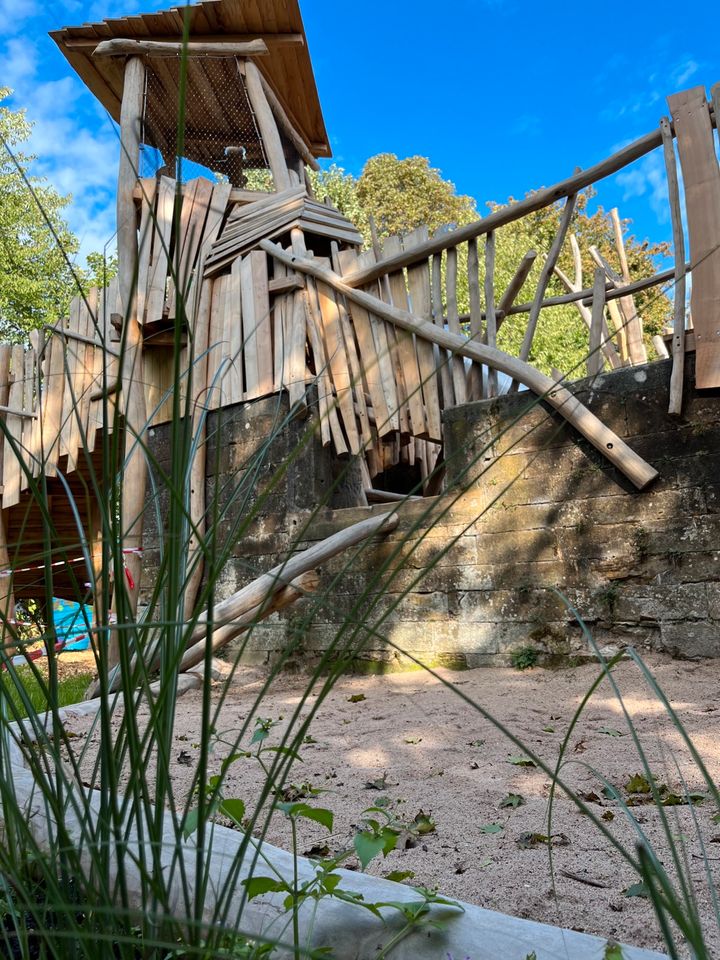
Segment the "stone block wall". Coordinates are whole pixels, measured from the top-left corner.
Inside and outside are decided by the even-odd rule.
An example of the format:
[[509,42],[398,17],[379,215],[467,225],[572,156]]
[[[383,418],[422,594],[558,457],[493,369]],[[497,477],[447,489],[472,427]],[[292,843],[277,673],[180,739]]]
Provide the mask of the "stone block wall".
[[[414,658],[433,665],[474,666],[508,661],[513,652],[530,645],[547,658],[576,656],[589,650],[581,626],[567,604],[577,610],[598,643],[650,647],[682,657],[720,656],[720,396],[694,394],[692,354],[688,359],[683,417],[667,416],[670,362],[619,371],[572,386],[580,398],[661,473],[651,489],[639,493],[551,410],[526,393],[465,405],[445,413],[448,469],[444,495],[399,506],[399,527],[386,537],[335,559],[323,569],[319,596],[257,627],[247,643],[245,657],[258,662],[289,654],[290,662],[309,667],[327,652],[354,657],[356,665],[370,669],[412,666]],[[228,595],[294,549],[300,549],[368,515],[394,508],[336,508],[352,499],[353,483],[338,483],[338,470],[304,422],[292,421],[269,443],[274,418],[286,409],[275,399],[224,411],[219,431],[212,420],[208,468],[208,492],[231,489],[235,477],[245,482],[243,497],[229,505],[227,530],[257,502],[258,492],[273,487],[233,550],[219,583],[219,597]],[[248,472],[247,455],[262,447],[262,459]],[[295,458],[285,473],[280,472],[289,455]]]

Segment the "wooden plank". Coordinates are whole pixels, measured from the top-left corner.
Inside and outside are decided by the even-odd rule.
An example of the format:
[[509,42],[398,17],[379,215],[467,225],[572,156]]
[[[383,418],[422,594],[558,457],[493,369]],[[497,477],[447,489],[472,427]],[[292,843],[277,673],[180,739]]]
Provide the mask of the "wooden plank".
[[[63,398],[62,418],[60,428],[60,456],[67,456],[70,452],[70,441],[73,428],[75,399],[74,392],[75,377],[78,366],[78,354],[80,343],[62,333],[58,333],[65,345],[65,357],[64,372],[65,380]],[[79,332],[79,328],[82,303],[80,297],[76,297],[70,302],[68,330]]]
[[153,242],[156,238],[155,221],[155,212],[157,181],[153,179],[145,179],[140,181],[142,187],[141,196],[141,215],[138,254],[137,303],[138,322],[142,324],[146,318],[147,299],[150,280],[150,273],[153,251]]
[[[22,409],[29,412],[35,410],[35,362],[36,356],[35,351],[31,345],[30,348],[25,350],[24,359],[23,384],[23,394]],[[22,425],[22,446],[24,454],[24,461],[28,470],[32,473],[32,434],[36,423],[35,419],[25,418]],[[20,491],[27,489],[27,474],[22,470],[20,478]]]
[[366,449],[372,442],[372,431],[365,396],[365,384],[352,324],[345,304],[337,298],[341,329],[350,366],[351,384],[352,394],[359,424],[359,432],[362,449]]
[[[493,230],[486,235],[485,252],[485,276],[484,287],[486,312],[487,345],[495,349],[497,341],[497,326],[494,300],[495,296],[494,289],[495,257],[495,234]],[[498,379],[496,370],[488,368],[488,397],[495,397],[498,393]]]
[[[226,281],[223,305],[223,323],[224,337],[227,341],[230,367],[223,383],[223,405],[241,403],[245,396],[243,366],[243,355],[244,351],[243,334],[246,318],[242,306],[242,261],[238,259],[233,264],[230,276]],[[247,396],[251,396],[248,390]]]
[[88,367],[93,349],[91,343],[94,333],[94,326],[91,312],[97,308],[97,290],[89,292],[87,302],[80,299],[78,322],[78,332],[86,337],[89,342],[75,344],[77,361],[73,383],[73,389],[75,393],[75,402],[71,417],[71,431],[69,435],[69,449],[67,470],[68,474],[77,468],[80,448],[83,446],[87,428],[87,417],[89,406],[89,384]]
[[[473,341],[482,342],[483,333],[482,310],[479,282],[479,260],[477,239],[473,238],[468,244],[468,287],[470,307],[470,331]],[[468,383],[468,399],[473,401],[482,399],[483,395],[484,374],[482,364],[472,362]]]
[[146,319],[151,320],[158,320],[162,318],[165,305],[168,269],[168,260],[172,235],[175,194],[175,181],[161,176],[157,199],[156,220],[154,228],[156,234],[153,238],[152,261],[150,265],[146,306]]
[[[321,441],[324,448],[333,442],[334,432],[331,428],[331,417],[336,417],[332,388],[329,373],[329,366],[325,351],[321,328],[321,321],[315,286],[308,283],[303,296],[305,300],[308,338],[312,352],[315,368],[315,380],[318,397],[318,413],[320,424]],[[342,453],[347,453],[346,445]],[[336,443],[336,452],[340,452]]]
[[[444,330],[445,324],[445,312],[443,302],[442,264],[442,254],[436,254],[432,259],[432,279],[431,286],[432,314],[433,322],[439,329]],[[443,409],[447,409],[455,405],[455,399],[450,362],[450,355],[442,348],[437,349],[437,362],[439,366],[440,381],[442,389],[441,405]]]
[[720,386],[720,176],[708,106],[704,87],[696,87],[668,98],[677,140],[678,150],[683,174],[692,275],[691,307],[696,343],[696,389],[708,389]]
[[[19,502],[20,491],[21,466],[19,457],[22,456],[22,418],[11,414],[6,414],[7,435],[5,441],[3,460],[3,508],[8,508]],[[7,405],[12,409],[23,410],[24,378],[24,351],[22,345],[14,345],[12,351],[12,377]],[[17,454],[13,448],[17,449]]]
[[679,182],[673,135],[669,120],[664,116],[660,122],[663,141],[663,151],[667,178],[673,237],[673,248],[675,267],[672,354],[672,369],[669,396],[668,413],[674,417],[682,414],[685,359],[686,270],[685,265],[685,245],[680,198]]
[[361,448],[356,421],[349,359],[346,352],[340,321],[339,309],[333,292],[323,284],[317,284],[316,288],[321,321],[331,380],[335,390],[337,410],[342,421],[349,446],[350,453],[357,455]]
[[[422,393],[424,402],[426,427],[424,439],[439,440],[442,436],[441,409],[435,350],[432,344],[416,337],[415,344],[417,359],[422,385]],[[408,268],[408,282],[413,314],[428,323],[433,321],[433,305],[429,262],[425,261]],[[450,372],[445,364],[448,377]]]
[[[386,325],[384,330],[391,361],[398,402],[398,414],[401,436],[406,443],[411,433],[411,424],[408,403],[408,392],[399,345],[398,331],[391,325]],[[389,304],[393,304],[393,294],[390,275],[381,278],[380,289],[382,299]],[[383,252],[390,256],[396,251],[402,249],[402,243],[400,237],[395,236],[387,238],[384,242]]]
[[605,289],[606,277],[604,269],[599,268],[595,270],[594,287],[594,292],[589,342],[589,351],[587,363],[587,374],[591,377],[601,375],[603,368],[603,359],[601,351],[602,333],[605,305]]
[[[451,332],[460,336],[464,335],[460,327],[457,294],[458,264],[458,253],[457,248],[449,248],[446,255],[446,294],[448,326]],[[455,399],[457,406],[466,402],[466,383],[464,358],[455,356],[451,359],[451,368]]]
[[[32,424],[32,430],[29,453],[31,469],[34,477],[40,476],[42,469],[42,459],[41,438],[43,399],[42,395],[43,385],[48,367],[48,358],[46,348],[46,335],[44,331],[32,331],[30,336],[35,358],[34,385],[34,410],[37,415]],[[3,474],[0,466],[0,479]]]
[[241,283],[246,389],[248,398],[259,397],[273,392],[272,331],[268,285],[267,258],[262,251],[254,251],[243,258],[240,270]]
[[207,401],[208,409],[213,410],[218,408],[221,404],[221,384],[219,374],[223,358],[224,314],[223,316],[224,288],[229,279],[223,276],[215,279],[213,283],[209,324],[208,347],[207,392]]
[[[367,385],[371,405],[374,412],[376,429],[381,437],[385,436],[397,429],[397,414],[394,425],[381,378],[381,366],[376,342],[373,333],[373,327],[368,312],[353,305],[349,310],[358,345],[364,380]],[[351,250],[339,251],[338,259],[341,273],[352,266],[358,259],[356,252]],[[393,404],[392,410],[397,410]]]
[[[414,340],[410,332],[397,330],[395,354],[397,368],[400,374],[400,379],[396,379],[399,393],[407,402],[408,430],[412,435],[423,437],[427,435],[427,431],[422,390],[422,379],[419,367]],[[408,311],[409,307],[408,293],[404,274],[401,270],[387,277],[391,304]],[[386,241],[384,251],[391,256],[400,245],[400,238],[392,237]],[[403,432],[403,421],[401,416],[401,432]]]
[[[629,294],[620,298],[620,308],[626,321],[628,347],[633,364],[643,364],[647,362],[647,353],[643,338],[643,324],[633,297]],[[615,244],[621,266],[621,277],[622,283],[618,284],[614,276],[613,279],[617,286],[628,285],[631,280],[622,230],[622,226],[617,208],[613,208],[610,212],[610,217],[613,228]]]
[[[268,290],[270,295],[276,293],[272,303],[273,351],[273,370],[274,392],[279,393],[286,387],[288,380],[286,375],[289,355],[289,345],[286,339],[286,331],[288,327],[286,320],[286,313],[288,309],[292,309],[293,296],[288,296],[288,289],[284,290],[281,295],[276,295],[277,283],[287,283],[288,279],[286,265],[274,263],[274,277],[269,281]],[[289,290],[293,291],[298,288],[292,285]],[[290,281],[295,281],[291,276]]]

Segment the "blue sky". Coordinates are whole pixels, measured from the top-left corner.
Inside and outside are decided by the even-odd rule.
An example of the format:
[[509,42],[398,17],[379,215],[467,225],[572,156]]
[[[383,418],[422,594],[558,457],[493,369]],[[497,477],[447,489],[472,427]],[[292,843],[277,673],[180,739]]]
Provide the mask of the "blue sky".
[[[446,6],[430,0],[365,0],[360,4],[331,0],[300,0],[335,160],[350,172],[359,173],[366,158],[380,152],[426,156],[463,192],[476,197],[480,211],[488,200],[499,201],[554,182],[605,157],[622,144],[654,128],[666,110],[665,96],[681,88],[720,81],[720,57],[707,3],[688,0],[679,8],[669,2],[529,3],[524,0],[458,0]],[[0,0],[0,84],[15,88],[12,106],[24,106],[35,125],[32,148],[39,157],[37,169],[62,191],[75,195],[68,219],[81,238],[83,252],[104,247],[114,228],[114,192],[118,149],[115,128],[46,35],[61,25],[166,8],[164,0]],[[657,151],[602,186],[598,200],[607,207],[617,204],[640,238],[670,239],[662,155]]]

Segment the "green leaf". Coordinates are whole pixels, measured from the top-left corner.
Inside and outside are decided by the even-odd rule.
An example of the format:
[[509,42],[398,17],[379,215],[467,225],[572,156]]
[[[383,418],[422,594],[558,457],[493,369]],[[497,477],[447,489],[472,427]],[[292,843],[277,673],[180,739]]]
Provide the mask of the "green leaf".
[[503,825],[493,823],[482,826],[479,831],[484,834],[497,834],[503,831]]
[[410,829],[421,835],[423,835],[435,832],[436,828],[435,822],[430,815],[425,814],[421,809],[410,826]]
[[413,879],[416,875],[414,871],[410,870],[400,871],[402,870],[396,870],[382,875],[384,878],[393,882],[402,882],[408,879]]
[[248,900],[252,900],[257,897],[272,892],[286,892],[290,889],[287,883],[270,877],[254,876],[241,881],[246,890]]
[[365,831],[356,834],[353,840],[353,846],[364,871],[368,864],[377,856],[384,851],[385,843],[385,839],[382,834],[378,835]]
[[621,797],[618,791],[614,786],[608,785],[603,787],[601,791],[602,795],[607,799],[612,800],[617,800]]
[[341,881],[342,879],[339,875],[332,873],[323,877],[321,884],[324,891],[329,894],[332,895]]
[[225,799],[219,805],[219,811],[223,814],[227,816],[239,826],[240,826],[245,815],[245,805],[243,801],[238,799]]
[[552,726],[546,726],[542,728],[543,732],[550,733],[555,733],[555,728]]
[[365,695],[361,693],[362,694],[355,694],[349,697],[348,700],[349,703],[359,703],[364,701],[367,699]]
[[514,793],[509,793],[499,804],[499,808],[510,808],[515,809],[525,804],[526,801],[522,795]]
[[509,756],[507,762],[516,766],[536,768],[537,765],[534,760],[524,755],[516,755],[514,756]]
[[304,803],[285,804],[280,803],[276,806],[281,809],[289,816],[293,818],[304,818],[318,823],[323,826],[330,832],[332,831],[334,819],[333,812],[327,809],[312,807]]
[[620,945],[611,941],[608,941],[604,954],[604,960],[624,960],[623,954]]
[[183,837],[186,841],[197,829],[199,816],[197,807],[187,812],[184,819],[182,829]]
[[607,727],[603,727],[598,731],[602,734],[615,738],[627,736],[627,734],[612,728]]
[[627,792],[631,794],[646,794],[651,793],[652,788],[650,783],[644,775],[638,773],[630,778],[625,785]]
[[712,822],[715,824],[720,824],[720,812],[715,814],[711,817]]

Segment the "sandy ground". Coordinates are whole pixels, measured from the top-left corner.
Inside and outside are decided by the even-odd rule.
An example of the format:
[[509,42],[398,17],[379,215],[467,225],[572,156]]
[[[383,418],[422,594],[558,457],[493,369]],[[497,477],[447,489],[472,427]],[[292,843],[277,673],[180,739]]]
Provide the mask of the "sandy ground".
[[[623,894],[638,879],[609,842],[569,800],[559,796],[548,828],[549,777],[540,769],[509,762],[522,752],[457,694],[426,673],[342,678],[317,712],[289,779],[299,796],[309,786],[325,791],[308,802],[334,810],[333,835],[314,823],[303,822],[300,852],[335,852],[349,848],[365,809],[381,800],[392,817],[407,827],[421,814],[431,817],[435,830],[420,835],[412,828],[402,834],[401,847],[370,866],[370,872],[413,871],[412,883],[439,888],[443,893],[490,908],[648,947],[662,947],[650,906],[645,900]],[[560,671],[495,669],[439,673],[464,696],[478,703],[553,767],[574,711],[599,670],[588,665]],[[617,699],[604,681],[572,735],[564,775],[619,842],[631,849],[636,835],[619,803],[602,796],[603,776],[629,797],[625,784],[643,768]],[[717,783],[720,779],[720,705],[718,701],[718,667],[715,662],[681,663],[654,656],[648,661]],[[616,667],[616,676],[654,775],[673,792],[683,794],[682,779],[690,790],[708,793],[678,734],[633,664],[626,662]],[[713,955],[720,956],[720,938],[713,922],[699,836],[703,837],[714,884],[720,859],[720,827],[712,821],[716,806],[709,800],[695,807],[669,806],[664,810],[694,878],[701,911],[707,918]],[[249,745],[254,703],[262,683],[257,673],[245,672],[229,684],[215,728],[231,738],[250,720],[242,745]],[[317,698],[301,703],[306,680],[286,675],[277,680],[255,715],[279,721],[266,742],[278,744],[295,710],[307,717]],[[194,767],[201,713],[201,693],[192,691],[180,701],[176,727],[177,761],[175,784],[179,795],[187,790]],[[251,810],[262,779],[256,760],[236,761],[228,775],[226,796],[243,799]],[[631,810],[667,867],[672,864],[656,810],[642,804]],[[282,815],[276,814],[266,837],[274,844],[289,847],[289,831]],[[552,875],[547,844],[531,835],[554,835]],[[213,756],[216,769],[230,748],[220,746]],[[509,794],[517,794],[519,806],[502,806]],[[74,725],[82,740],[83,724]]]

